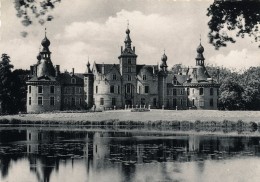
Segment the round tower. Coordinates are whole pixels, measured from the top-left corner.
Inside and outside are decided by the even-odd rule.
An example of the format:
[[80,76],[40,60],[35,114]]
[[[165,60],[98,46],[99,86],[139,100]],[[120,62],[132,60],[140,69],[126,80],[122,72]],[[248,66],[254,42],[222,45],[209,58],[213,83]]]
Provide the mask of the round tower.
[[88,61],[86,72],[84,74],[84,86],[85,98],[85,102],[87,106],[87,108],[92,108],[93,104],[94,105],[93,99],[93,95],[94,89],[93,91],[94,81],[94,75],[91,70],[90,68],[90,64]]

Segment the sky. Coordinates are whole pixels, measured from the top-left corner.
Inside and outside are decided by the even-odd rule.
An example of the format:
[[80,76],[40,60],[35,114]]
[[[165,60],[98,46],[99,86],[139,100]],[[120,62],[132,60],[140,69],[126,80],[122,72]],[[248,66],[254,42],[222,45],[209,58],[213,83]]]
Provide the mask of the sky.
[[[49,13],[55,17],[52,21],[48,22],[42,26],[35,20],[31,26],[26,27],[21,24],[21,19],[17,18],[13,0],[1,0],[1,26],[0,31],[1,35],[0,48],[0,53],[7,53],[11,58],[11,62],[16,69],[29,69],[31,65],[37,62],[36,57],[39,51],[41,41],[44,37],[44,29],[47,28],[47,37],[51,42],[50,49],[52,53],[52,61],[54,65],[61,65],[61,71],[67,70],[70,71],[75,67],[75,72],[81,73],[86,70],[86,66],[88,59],[92,65],[94,61],[97,63],[113,63],[118,64],[118,57],[120,54],[120,47],[124,45],[125,33],[127,26],[127,21],[129,21],[130,36],[132,40],[132,45],[136,47],[137,60],[138,64],[160,64],[162,54],[165,52],[168,58],[167,64],[169,68],[176,64],[182,64],[188,66],[195,66],[196,49],[200,42],[200,34],[201,36],[201,42],[205,50],[204,52],[205,62],[215,66],[222,66],[238,70],[249,68],[251,66],[260,66],[260,52],[257,43],[252,43],[250,38],[238,39],[235,44],[229,43],[226,47],[216,50],[208,41],[207,33],[210,31],[207,24],[210,18],[206,16],[207,9],[214,0],[192,0],[188,1],[180,0],[127,0],[63,0]],[[28,36],[24,37],[20,36],[22,31],[28,32]]]

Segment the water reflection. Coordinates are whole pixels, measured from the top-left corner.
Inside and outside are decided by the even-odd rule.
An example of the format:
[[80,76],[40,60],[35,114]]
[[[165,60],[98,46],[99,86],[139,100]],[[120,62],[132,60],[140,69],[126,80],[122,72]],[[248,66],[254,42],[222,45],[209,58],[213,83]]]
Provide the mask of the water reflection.
[[250,181],[258,181],[260,177],[259,171],[260,169],[259,151],[260,147],[260,137],[238,136],[234,137],[228,136],[185,134],[170,134],[127,132],[67,131],[56,131],[52,130],[46,131],[31,128],[26,130],[0,130],[0,168],[1,172],[0,181],[6,182],[17,181],[35,182],[36,181],[44,182],[55,181],[123,181],[248,181],[250,176]]

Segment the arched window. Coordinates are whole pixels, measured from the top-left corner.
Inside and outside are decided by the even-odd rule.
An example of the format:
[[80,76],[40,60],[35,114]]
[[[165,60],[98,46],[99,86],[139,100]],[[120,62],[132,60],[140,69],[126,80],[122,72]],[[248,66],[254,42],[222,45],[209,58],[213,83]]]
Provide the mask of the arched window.
[[74,78],[72,78],[71,81],[72,84],[76,84],[76,79]]

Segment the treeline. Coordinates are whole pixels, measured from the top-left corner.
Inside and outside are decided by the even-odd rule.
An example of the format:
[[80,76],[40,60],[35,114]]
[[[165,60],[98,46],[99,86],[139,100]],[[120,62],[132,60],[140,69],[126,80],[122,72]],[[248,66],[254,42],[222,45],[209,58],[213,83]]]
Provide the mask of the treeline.
[[[220,88],[219,105],[219,109],[224,110],[260,110],[260,67],[250,67],[249,69],[242,71],[237,71],[222,67],[223,68],[219,68],[219,81],[221,84]],[[218,71],[216,67],[211,66],[207,66],[207,70],[212,77],[217,80],[218,76]]]
[[13,70],[13,66],[10,62],[10,57],[6,54],[2,54],[0,62],[0,114],[14,114],[20,112],[25,112],[26,110],[26,80],[29,74],[29,71],[20,69],[12,71]]

